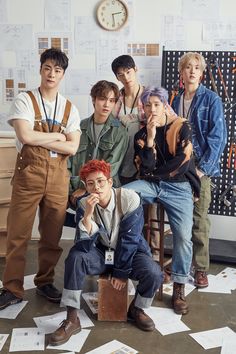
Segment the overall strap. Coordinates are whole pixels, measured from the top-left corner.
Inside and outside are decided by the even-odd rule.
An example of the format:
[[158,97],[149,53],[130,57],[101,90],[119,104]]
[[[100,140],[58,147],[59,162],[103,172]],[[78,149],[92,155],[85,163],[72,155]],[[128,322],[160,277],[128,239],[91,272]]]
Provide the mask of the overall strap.
[[67,124],[70,114],[72,104],[71,103],[68,99],[66,102],[64,113],[64,114],[61,124],[62,130],[64,130],[66,128]]
[[35,114],[35,121],[41,121],[42,119],[42,117],[38,104],[34,95],[31,91],[27,91],[27,93],[30,97],[32,102]]
[[118,212],[121,217],[123,217],[123,215],[121,203],[121,188],[117,188],[115,189],[116,191],[116,201]]

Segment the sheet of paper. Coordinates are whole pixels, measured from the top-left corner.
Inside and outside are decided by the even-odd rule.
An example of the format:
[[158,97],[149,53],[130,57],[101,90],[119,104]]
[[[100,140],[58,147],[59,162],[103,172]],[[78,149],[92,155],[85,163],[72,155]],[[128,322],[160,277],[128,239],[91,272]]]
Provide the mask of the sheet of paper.
[[218,277],[214,275],[209,274],[208,276],[208,280],[209,284],[208,287],[202,289],[198,289],[199,292],[204,292],[209,293],[207,292],[216,293],[227,294],[231,294],[231,285],[226,279],[222,277]]
[[78,334],[72,335],[70,339],[64,344],[59,346],[54,346],[48,345],[47,348],[48,349],[65,350],[77,352],[81,352],[80,351],[86,340],[91,330],[83,329]]
[[162,38],[164,38],[165,49],[169,49],[169,50],[178,48],[180,50],[185,48],[186,38],[186,34],[187,32],[185,22],[182,17],[178,16],[168,15],[167,16],[163,16],[162,25]]
[[98,312],[98,293],[96,292],[90,292],[88,293],[82,293],[82,296],[88,306],[93,314],[97,314]]
[[145,312],[151,317],[155,324],[156,329],[163,335],[166,335],[179,332],[190,330],[190,328],[185,325],[181,320],[181,315],[175,314],[173,310],[171,309],[162,308],[158,307],[150,307],[149,309],[145,309]]
[[36,274],[32,274],[32,275],[25,276],[24,279],[24,290],[28,290],[36,287],[34,283],[34,278]]
[[6,308],[0,311],[0,318],[11,319],[15,319],[18,315],[21,312],[28,302],[29,301],[22,301],[22,302],[9,306]]
[[221,350],[221,354],[229,354],[236,353],[236,335],[235,333],[235,338],[233,339],[226,340],[228,339],[223,339],[223,342]]
[[38,328],[13,328],[12,333],[9,352],[10,351],[11,352],[19,351],[26,352],[24,351],[44,350],[45,334],[41,332]]
[[63,353],[57,353],[60,354],[75,354],[75,352],[65,352]]
[[71,28],[71,0],[51,0],[49,1],[45,1],[45,29],[51,31],[69,31]]
[[205,331],[189,334],[192,338],[196,341],[205,349],[209,349],[222,346],[223,342],[223,340],[229,341],[230,340],[234,340],[235,336],[235,332],[228,327],[223,327],[221,328]]
[[3,50],[7,50],[11,51],[14,47],[14,50],[26,50],[33,47],[33,36],[32,25],[30,24],[0,24],[0,37],[1,39],[0,44],[0,48]]
[[191,330],[184,322],[180,320],[167,323],[163,323],[160,319],[158,321],[154,321],[156,329],[160,332],[163,336],[175,333],[178,333]]
[[7,7],[6,2],[8,1],[4,0],[0,0],[0,23],[6,23],[8,22],[7,17]]
[[125,344],[116,340],[114,340],[112,341],[107,343],[91,351],[84,353],[87,354],[135,354],[139,352],[132,348]]
[[183,17],[188,20],[188,19],[195,20],[200,20],[212,18],[219,18],[219,12],[220,4],[219,0],[182,0],[182,9]]
[[216,275],[216,278],[219,279],[224,279],[230,286],[232,290],[235,290],[236,288],[236,268],[228,267],[226,268]]
[[9,335],[10,334],[0,334],[0,351],[1,351]]
[[[64,311],[52,315],[46,316],[37,317],[33,318],[33,319],[37,326],[41,330],[46,334],[52,333],[58,328],[60,324],[66,317],[66,311]],[[81,309],[82,310],[78,310],[78,316],[80,319],[82,329],[83,328],[89,327],[93,327],[94,325],[85,312],[85,311]]]
[[135,287],[131,279],[128,279],[128,295],[135,295]]

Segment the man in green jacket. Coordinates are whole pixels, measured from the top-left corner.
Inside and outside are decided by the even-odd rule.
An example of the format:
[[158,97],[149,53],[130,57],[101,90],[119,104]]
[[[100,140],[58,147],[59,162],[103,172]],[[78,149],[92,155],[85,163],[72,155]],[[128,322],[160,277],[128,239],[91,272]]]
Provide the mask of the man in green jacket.
[[112,175],[114,186],[116,187],[120,185],[118,174],[119,170],[128,146],[128,134],[126,129],[119,120],[115,119],[111,113],[119,97],[119,91],[118,86],[114,83],[103,80],[96,83],[92,88],[90,93],[94,107],[94,113],[88,118],[81,121],[81,131],[82,131],[79,148],[75,156],[70,159],[71,183],[71,189],[72,193],[70,197],[71,203],[75,205],[77,198],[85,192],[85,188],[79,178],[79,171],[83,164],[92,159],[104,160],[111,164]]

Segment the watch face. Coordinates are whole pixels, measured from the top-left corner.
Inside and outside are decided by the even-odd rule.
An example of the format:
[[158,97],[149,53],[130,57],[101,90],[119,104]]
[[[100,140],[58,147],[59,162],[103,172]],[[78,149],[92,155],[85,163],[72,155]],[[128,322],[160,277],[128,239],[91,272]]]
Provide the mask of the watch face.
[[97,10],[97,18],[99,23],[104,29],[109,30],[115,30],[119,29],[126,23],[128,16],[128,10],[126,5],[120,0],[104,0],[99,6]]

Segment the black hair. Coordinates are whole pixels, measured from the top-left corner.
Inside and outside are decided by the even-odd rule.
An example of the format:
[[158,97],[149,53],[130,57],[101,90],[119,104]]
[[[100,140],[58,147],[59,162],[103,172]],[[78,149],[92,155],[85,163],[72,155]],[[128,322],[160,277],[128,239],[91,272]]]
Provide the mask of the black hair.
[[96,98],[97,97],[107,97],[107,94],[111,91],[113,91],[115,96],[115,102],[117,102],[119,98],[120,92],[119,94],[119,89],[117,85],[115,83],[104,80],[100,80],[102,81],[99,81],[93,86],[91,90],[90,95],[94,101]]
[[41,67],[42,69],[42,65],[48,60],[51,60],[55,62],[55,66],[56,65],[60,67],[65,71],[67,69],[69,60],[65,53],[60,50],[61,49],[55,48],[51,48],[46,50],[41,54],[40,59]]
[[115,75],[117,75],[118,69],[122,68],[131,69],[131,68],[135,69],[135,63],[133,59],[130,55],[122,55],[113,60],[113,61],[111,65],[112,70]]

